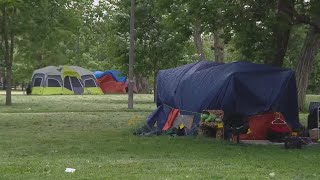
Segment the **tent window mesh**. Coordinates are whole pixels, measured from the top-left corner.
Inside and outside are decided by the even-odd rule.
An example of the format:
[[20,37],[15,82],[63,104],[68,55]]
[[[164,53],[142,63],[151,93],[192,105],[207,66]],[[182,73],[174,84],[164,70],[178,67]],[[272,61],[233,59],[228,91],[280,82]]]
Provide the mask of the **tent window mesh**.
[[88,79],[84,81],[85,87],[96,87],[96,85],[93,79]]
[[48,79],[48,87],[61,87],[61,86],[59,82],[60,81],[58,81],[55,79]]
[[74,77],[70,77],[71,81],[73,87],[82,87],[82,86],[78,78]]
[[35,78],[34,82],[33,87],[40,87],[42,82],[42,78]]

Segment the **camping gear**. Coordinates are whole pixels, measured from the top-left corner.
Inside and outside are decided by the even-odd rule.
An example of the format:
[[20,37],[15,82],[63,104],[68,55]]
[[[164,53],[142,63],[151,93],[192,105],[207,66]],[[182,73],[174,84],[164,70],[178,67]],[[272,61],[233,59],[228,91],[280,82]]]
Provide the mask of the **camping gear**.
[[248,124],[244,124],[244,125],[238,127],[234,127],[233,130],[233,134],[236,138],[236,142],[239,143],[240,141],[240,136],[241,134],[245,134],[248,133],[249,127],[249,125]]
[[221,122],[223,117],[223,111],[219,110],[204,110],[203,112],[202,110],[201,116],[201,120],[207,122],[212,122],[216,121]]
[[220,109],[226,112],[237,112],[247,116],[251,116],[266,112],[281,112],[290,126],[294,128],[301,127],[298,118],[297,91],[294,71],[282,68],[268,66],[268,65],[257,64],[246,62],[237,62],[225,64],[213,62],[201,61],[167,70],[160,70],[157,76],[157,109],[149,117],[147,121],[148,125],[152,127],[156,124],[159,128],[163,128],[166,123],[171,107],[181,110],[181,114],[191,114],[195,115],[195,124],[200,124],[200,112],[204,109]]
[[318,124],[319,120],[319,112],[320,102],[310,102],[309,109],[308,120],[308,124],[307,128],[310,129],[317,128],[319,123]]
[[[240,136],[241,134],[245,134],[247,133],[249,129],[248,118],[247,116],[241,113],[238,113],[234,112],[232,113],[225,113],[223,120],[225,126],[226,132],[231,132],[234,140],[235,137],[238,144],[240,141]],[[228,138],[226,139],[229,139],[230,135],[227,135]]]
[[31,94],[42,95],[66,94],[103,94],[100,88],[96,83],[96,80],[92,72],[88,70],[81,67],[75,66],[49,66],[34,71],[32,76],[31,87],[32,85]]
[[213,122],[209,122],[203,121],[205,122],[201,122],[200,124],[199,131],[200,129],[200,134],[206,137],[211,137],[216,138],[217,130],[217,123]]
[[[249,127],[250,131],[248,131],[248,133],[240,135],[240,140],[265,140],[269,139],[269,132],[272,132],[272,129],[276,129],[277,127],[269,128],[272,126],[278,126],[276,125],[272,125],[272,121],[276,120],[275,119],[280,117],[283,120],[287,122],[284,118],[282,114],[280,113],[268,112],[270,113],[265,113],[249,117]],[[289,126],[288,123],[287,126]],[[286,129],[288,128],[283,128]]]
[[317,142],[319,139],[319,135],[320,131],[319,128],[316,128],[309,130],[309,134],[311,139],[315,142]]
[[308,124],[308,129],[311,129],[309,133],[310,133],[310,135],[311,139],[315,141],[319,141],[320,139],[320,106],[320,102],[311,102],[309,106]]
[[285,141],[284,145],[286,149],[293,148],[301,149],[302,147],[303,142],[301,138],[300,137],[292,136],[286,136],[284,139],[284,143]]
[[224,113],[223,111],[219,110],[204,110],[201,115],[202,117],[202,121],[200,124],[200,134],[201,134],[207,137],[213,137],[219,139],[223,139],[224,137],[224,126],[222,121]]
[[309,137],[305,137],[304,134],[306,134],[304,129],[296,131],[292,131],[291,135],[287,136],[284,138],[285,146],[286,149],[293,148],[301,149],[303,145],[308,145],[313,144],[312,139]]
[[267,135],[267,139],[273,142],[283,142],[285,137],[288,136],[289,136],[292,131],[291,130],[288,126],[285,120],[282,119],[280,114],[278,113],[277,112],[277,117],[272,121],[268,129]]
[[172,127],[174,121],[178,115],[180,111],[177,109],[173,109],[169,115],[168,119],[165,125],[162,130],[165,131],[166,131]]
[[193,115],[178,115],[174,121],[174,122],[172,126],[173,127],[178,128],[178,127],[182,128],[181,125],[182,125],[188,130],[192,129],[192,128],[194,117]]
[[223,139],[224,135],[223,130],[223,123],[211,122],[201,122],[200,124],[199,131],[200,129],[200,134],[207,137],[211,137],[219,139]]
[[[95,71],[94,74],[97,79],[97,83],[98,83],[105,94],[110,93],[127,93],[128,89],[128,84],[127,77],[124,76],[120,71],[114,70],[107,70],[103,72],[101,71]],[[134,84],[133,90],[136,94],[138,92],[136,87]]]
[[173,109],[169,115],[168,120],[165,126],[162,130],[164,131],[164,134],[169,135],[185,136],[186,135],[192,134],[193,129],[192,128],[194,116],[190,115],[179,115],[180,111],[177,109]]
[[161,131],[156,128],[151,128],[146,124],[144,125],[140,128],[134,131],[133,134],[136,135],[141,136],[145,136],[160,135],[161,133]]

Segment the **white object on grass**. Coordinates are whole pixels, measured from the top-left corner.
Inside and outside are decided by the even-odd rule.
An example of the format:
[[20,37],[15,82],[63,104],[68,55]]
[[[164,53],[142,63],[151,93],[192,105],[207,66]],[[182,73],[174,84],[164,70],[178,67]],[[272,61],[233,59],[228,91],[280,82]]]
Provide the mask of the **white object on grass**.
[[269,174],[270,177],[274,177],[275,175],[275,173],[273,172]]
[[66,168],[65,172],[72,173],[74,173],[76,169],[72,168]]

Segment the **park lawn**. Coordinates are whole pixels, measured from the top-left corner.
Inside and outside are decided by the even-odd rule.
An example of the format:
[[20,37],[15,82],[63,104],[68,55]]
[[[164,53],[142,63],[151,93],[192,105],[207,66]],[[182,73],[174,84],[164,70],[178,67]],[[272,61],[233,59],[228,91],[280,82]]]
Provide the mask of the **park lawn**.
[[[320,146],[307,147],[301,150],[286,150],[281,146],[271,145],[267,146],[259,145],[236,145],[231,143],[199,137],[185,137],[171,138],[166,136],[150,137],[139,137],[132,135],[132,131],[144,122],[155,106],[152,100],[152,95],[135,95],[135,110],[127,110],[127,96],[123,95],[81,96],[36,96],[16,95],[12,97],[14,103],[12,107],[3,107],[4,96],[1,96],[0,117],[0,179],[149,179],[270,179],[269,173],[275,172],[275,179],[320,179],[319,163],[320,159]],[[76,169],[75,173],[67,173],[63,171],[68,167]],[[300,116],[306,118],[305,113]]]

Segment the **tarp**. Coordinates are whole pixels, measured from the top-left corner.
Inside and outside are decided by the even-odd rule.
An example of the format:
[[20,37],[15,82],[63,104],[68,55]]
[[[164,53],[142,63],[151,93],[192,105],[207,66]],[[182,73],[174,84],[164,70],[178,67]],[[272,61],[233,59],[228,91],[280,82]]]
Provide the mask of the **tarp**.
[[286,120],[293,128],[301,126],[298,119],[297,93],[295,77],[295,73],[291,70],[246,62],[239,62],[224,64],[205,61],[201,61],[171,69],[163,70],[159,71],[157,78],[157,85],[158,89],[157,96],[157,110],[148,117],[148,125],[152,128],[156,122],[158,128],[162,129],[172,108],[180,109],[182,113],[195,115],[195,122],[199,123],[200,119],[199,115],[191,112],[200,112],[205,109],[221,109],[227,113],[235,112],[244,114],[250,116],[265,112],[281,112],[284,116]]
[[[114,70],[108,70],[104,72],[100,71],[95,71],[95,73],[94,74],[97,79],[97,81],[101,88],[105,94],[110,93],[126,93],[128,89],[128,86],[127,77],[123,76],[123,75],[120,71]],[[136,87],[134,84],[133,90],[136,94],[138,92]]]
[[94,74],[97,79],[101,78],[107,75],[111,75],[113,77],[115,81],[120,82],[124,82],[124,84],[127,80],[128,79],[124,76],[123,75],[120,71],[114,70],[109,70],[105,71],[95,71]]

